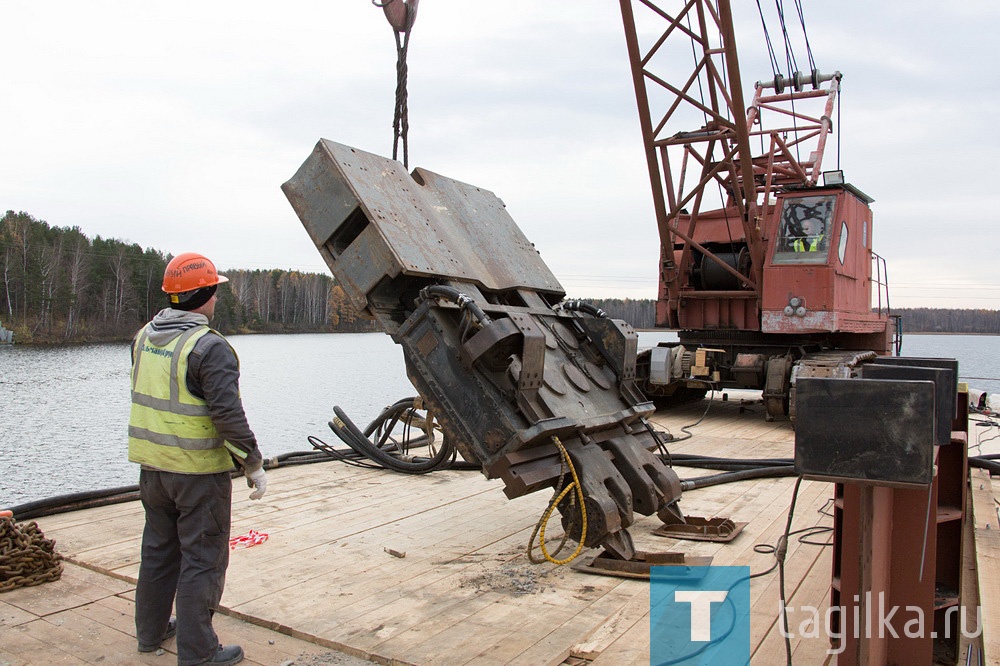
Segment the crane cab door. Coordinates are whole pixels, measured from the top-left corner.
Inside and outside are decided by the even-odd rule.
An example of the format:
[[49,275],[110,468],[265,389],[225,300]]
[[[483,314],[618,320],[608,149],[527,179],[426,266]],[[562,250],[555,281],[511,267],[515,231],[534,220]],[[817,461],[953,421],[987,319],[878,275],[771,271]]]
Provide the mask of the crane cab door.
[[768,250],[763,279],[761,326],[764,333],[801,334],[830,333],[867,334],[885,332],[886,317],[872,312],[871,198],[850,186],[781,193],[778,197],[773,216],[768,219]]

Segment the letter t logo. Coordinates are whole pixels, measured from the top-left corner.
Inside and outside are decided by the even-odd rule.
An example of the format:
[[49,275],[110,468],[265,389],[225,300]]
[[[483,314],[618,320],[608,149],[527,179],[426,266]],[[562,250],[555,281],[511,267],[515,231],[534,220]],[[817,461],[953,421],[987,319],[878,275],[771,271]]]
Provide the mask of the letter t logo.
[[691,604],[691,641],[705,642],[711,640],[711,614],[710,609],[713,602],[723,602],[727,596],[727,591],[687,591],[677,590],[674,594],[674,601]]

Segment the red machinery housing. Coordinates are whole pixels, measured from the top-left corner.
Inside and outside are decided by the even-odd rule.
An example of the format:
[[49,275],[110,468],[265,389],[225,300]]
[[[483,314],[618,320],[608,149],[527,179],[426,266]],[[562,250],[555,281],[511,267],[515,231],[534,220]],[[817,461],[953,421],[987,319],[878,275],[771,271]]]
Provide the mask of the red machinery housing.
[[842,75],[798,72],[757,83],[751,103],[745,107],[729,0],[654,1],[620,0],[661,246],[657,325],[678,330],[680,343],[663,345],[639,358],[646,394],[659,399],[700,396],[709,385],[764,389],[769,417],[787,414],[796,376],[850,376],[857,364],[891,350],[892,338],[883,260],[872,250],[872,199],[843,180],[843,171],[822,172],[824,150],[830,137]]

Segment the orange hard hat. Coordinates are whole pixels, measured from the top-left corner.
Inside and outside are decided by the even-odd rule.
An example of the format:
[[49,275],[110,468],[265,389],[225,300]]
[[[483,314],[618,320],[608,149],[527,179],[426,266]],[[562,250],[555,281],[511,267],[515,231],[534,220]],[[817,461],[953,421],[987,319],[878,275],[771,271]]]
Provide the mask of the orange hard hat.
[[213,262],[203,255],[192,252],[187,252],[174,257],[168,264],[165,270],[162,287],[162,291],[171,294],[183,293],[223,283],[229,281],[225,276],[219,275]]

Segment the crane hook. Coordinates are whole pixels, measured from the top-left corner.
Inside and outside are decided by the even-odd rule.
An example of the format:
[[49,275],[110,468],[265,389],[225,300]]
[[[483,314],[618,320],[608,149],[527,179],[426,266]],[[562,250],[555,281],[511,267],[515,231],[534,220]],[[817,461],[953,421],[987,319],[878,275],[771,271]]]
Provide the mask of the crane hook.
[[399,33],[407,33],[412,27],[416,17],[419,0],[385,0],[382,3],[377,0],[371,0],[374,6],[382,8],[388,21],[393,29]]

